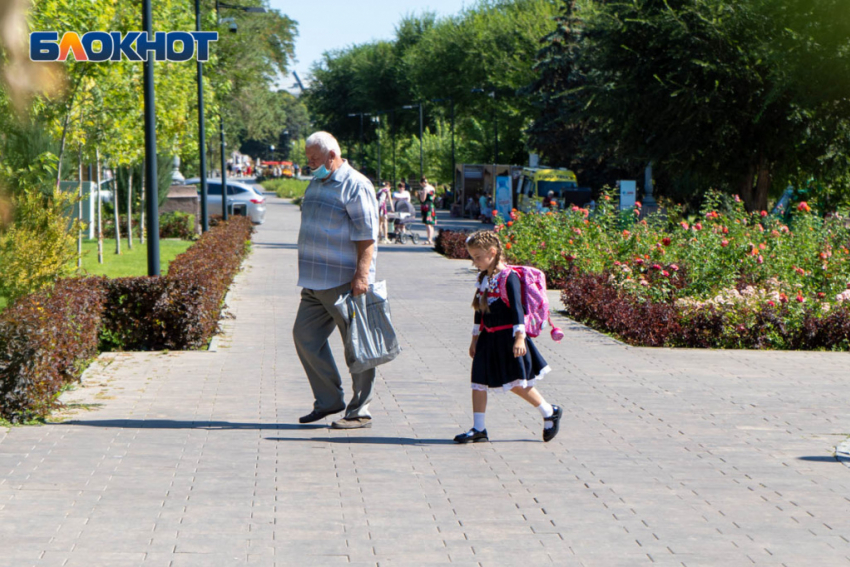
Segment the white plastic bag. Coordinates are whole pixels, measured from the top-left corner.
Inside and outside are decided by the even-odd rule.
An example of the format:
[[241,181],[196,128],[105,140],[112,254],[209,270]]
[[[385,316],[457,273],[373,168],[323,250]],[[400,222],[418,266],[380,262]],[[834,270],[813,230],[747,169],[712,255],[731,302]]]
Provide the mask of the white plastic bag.
[[397,357],[401,350],[392,322],[385,281],[381,281],[370,285],[366,293],[356,297],[349,292],[334,304],[348,323],[345,332],[345,359],[351,373],[359,373],[390,361]]

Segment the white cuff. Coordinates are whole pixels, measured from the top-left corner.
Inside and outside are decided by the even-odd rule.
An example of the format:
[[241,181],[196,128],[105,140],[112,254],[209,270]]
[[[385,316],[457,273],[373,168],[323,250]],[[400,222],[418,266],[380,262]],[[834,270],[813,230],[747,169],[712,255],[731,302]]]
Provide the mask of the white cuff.
[[473,336],[478,336],[480,333],[480,325],[477,325],[477,324],[473,326],[472,333]]
[[513,328],[513,335],[515,336],[520,333],[522,334],[526,334],[526,328],[524,324],[520,324],[518,325],[514,325]]

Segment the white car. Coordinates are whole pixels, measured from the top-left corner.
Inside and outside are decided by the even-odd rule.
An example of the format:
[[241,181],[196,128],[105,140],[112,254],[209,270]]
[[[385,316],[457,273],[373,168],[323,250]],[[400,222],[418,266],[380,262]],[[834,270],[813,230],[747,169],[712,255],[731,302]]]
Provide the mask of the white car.
[[[233,206],[245,205],[246,214],[254,224],[262,224],[265,219],[265,197],[249,184],[227,178],[227,190],[228,202]],[[207,179],[207,193],[208,215],[221,215],[222,201],[221,178]],[[185,185],[197,185],[200,193],[200,178],[193,178],[185,181]]]

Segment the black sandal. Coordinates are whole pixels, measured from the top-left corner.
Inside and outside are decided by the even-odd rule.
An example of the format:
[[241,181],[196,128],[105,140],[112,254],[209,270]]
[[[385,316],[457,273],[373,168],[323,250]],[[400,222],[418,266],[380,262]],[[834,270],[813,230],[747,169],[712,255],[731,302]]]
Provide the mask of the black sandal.
[[544,420],[552,423],[552,428],[544,428],[543,433],[543,441],[546,442],[551,441],[559,433],[559,422],[563,412],[561,407],[553,404],[553,415],[544,419]]

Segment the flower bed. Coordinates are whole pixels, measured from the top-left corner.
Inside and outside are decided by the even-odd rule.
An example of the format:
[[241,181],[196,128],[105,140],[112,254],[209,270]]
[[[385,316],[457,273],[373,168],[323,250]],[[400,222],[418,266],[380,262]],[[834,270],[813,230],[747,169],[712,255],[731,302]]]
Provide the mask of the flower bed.
[[511,218],[498,220],[494,230],[499,233],[511,263],[535,265],[546,272],[551,287],[564,287],[564,302],[570,316],[622,337],[632,344],[707,347],[807,349],[848,349],[850,298],[850,232],[845,218],[834,215],[824,220],[812,214],[806,202],[799,205],[788,224],[764,212],[746,213],[740,201],[710,193],[698,219],[688,222],[676,217],[676,210],[666,219],[658,216],[640,220],[640,207],[624,212],[616,211],[610,195],[603,194],[595,211],[575,207],[565,212],[538,214],[511,213]]

